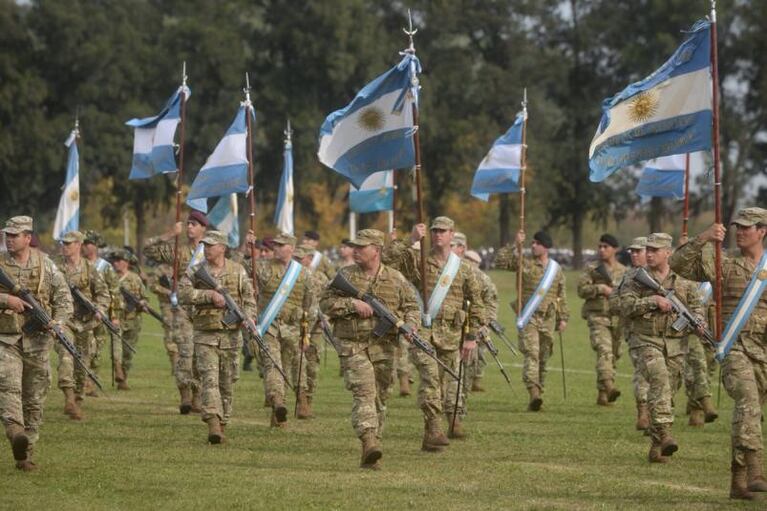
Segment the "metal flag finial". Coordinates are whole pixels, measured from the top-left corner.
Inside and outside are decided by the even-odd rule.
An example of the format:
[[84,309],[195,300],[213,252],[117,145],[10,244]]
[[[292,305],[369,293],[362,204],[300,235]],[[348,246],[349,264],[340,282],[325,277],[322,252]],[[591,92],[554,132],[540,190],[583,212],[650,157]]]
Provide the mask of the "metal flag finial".
[[525,110],[526,112],[528,103],[527,94],[527,90],[526,86],[523,90],[523,98],[522,105],[524,110]]
[[711,22],[716,23],[716,0],[711,0]]
[[186,63],[187,62],[183,61],[182,66],[182,87],[186,87],[187,85]]
[[75,116],[73,132],[75,136],[75,137],[79,137],[80,132],[79,129],[79,111],[80,109],[79,104],[76,108],[76,112]]
[[408,36],[409,40],[409,46],[404,52],[412,54],[416,53],[413,36],[418,32],[418,28],[414,29],[413,24],[411,11],[412,10],[408,9],[408,29],[403,28],[403,32]]
[[251,99],[250,97],[250,93],[251,89],[249,81],[249,75],[246,71],[245,76],[246,84],[244,89],[243,90],[245,97],[247,103],[250,103]]
[[285,141],[286,143],[291,142],[292,138],[292,131],[290,119],[289,120],[288,118],[285,131],[284,129]]

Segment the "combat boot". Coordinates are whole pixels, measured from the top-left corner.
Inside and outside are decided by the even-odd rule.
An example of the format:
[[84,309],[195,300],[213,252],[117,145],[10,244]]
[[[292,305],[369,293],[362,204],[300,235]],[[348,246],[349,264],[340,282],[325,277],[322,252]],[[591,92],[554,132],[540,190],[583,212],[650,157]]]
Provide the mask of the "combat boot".
[[70,419],[79,421],[83,418],[81,410],[79,406],[75,397],[75,393],[73,388],[62,388],[64,394],[65,400],[64,412]]
[[453,416],[453,414],[447,414],[448,426],[448,437],[451,439],[466,439],[466,434],[463,428],[462,423],[460,416]]
[[221,429],[220,420],[215,416],[210,418],[206,421],[208,425],[208,442],[211,444],[218,444],[222,443],[223,433]]
[[707,396],[701,400],[701,406],[703,410],[705,417],[705,423],[710,423],[715,421],[718,417],[718,413],[714,407],[712,398]]
[[602,406],[608,406],[609,404],[607,394],[607,392],[603,390],[599,390],[598,392],[597,405]]
[[658,438],[660,443],[661,453],[664,456],[671,456],[678,450],[678,446],[675,440],[671,435],[668,427],[664,426],[659,430],[658,434]]
[[[126,391],[131,390],[127,383],[127,373],[123,367],[119,364],[115,364],[115,380],[117,383],[117,389],[119,390]],[[121,378],[118,378],[118,367],[121,374]]]
[[360,438],[362,445],[362,451],[360,467],[374,470],[378,469],[378,461],[382,456],[382,450],[375,433],[374,429],[367,429]]
[[27,459],[27,451],[29,444],[29,440],[23,428],[17,424],[9,424],[6,428],[6,435],[11,444],[14,460],[18,462],[23,461]]
[[271,423],[272,427],[285,427],[287,422],[287,409],[284,405],[282,399],[274,397],[272,407],[272,418]]
[[98,397],[97,389],[95,385],[90,378],[87,378],[84,383],[84,387],[83,392],[86,396],[91,397]]
[[481,378],[475,378],[472,384],[471,391],[474,392],[485,392],[485,388],[481,385]]
[[747,488],[747,470],[746,466],[739,465],[734,459],[731,463],[731,478],[730,499],[748,500],[754,500],[757,496]]
[[192,393],[188,385],[178,387],[180,395],[180,403],[179,410],[180,414],[184,415],[188,415],[192,408]]
[[201,404],[201,393],[199,388],[193,387],[192,390],[192,402],[190,411],[193,413],[201,413],[202,409]]
[[689,426],[698,427],[703,427],[705,418],[704,411],[700,409],[693,406],[690,411],[688,423]]
[[745,456],[745,461],[747,469],[748,490],[752,492],[767,492],[767,480],[764,478],[762,468],[762,450],[757,451],[746,451]]
[[605,383],[606,388],[605,389],[606,396],[609,403],[613,403],[620,397],[621,393],[618,389],[614,387],[614,382],[611,380],[606,380]]
[[530,397],[530,400],[528,406],[528,411],[540,411],[543,401],[540,393],[540,389],[537,385],[533,385],[528,389]]
[[637,401],[636,405],[637,409],[637,418],[635,428],[639,431],[646,431],[650,425],[650,421],[649,408],[646,402]]
[[126,377],[121,364],[119,363],[115,363],[114,368],[114,377],[116,382],[119,383],[125,381]]
[[225,434],[226,424],[222,423],[220,423],[221,435],[221,444],[226,443],[227,439]]
[[302,390],[298,395],[297,401],[296,416],[297,419],[308,419],[312,417],[311,410],[305,393]]
[[422,450],[430,452],[437,452],[442,450],[442,447],[449,445],[449,441],[442,431],[440,425],[440,420],[437,416],[432,418],[425,419],[424,428],[424,435],[422,445]]
[[662,455],[661,451],[661,447],[660,443],[653,441],[650,448],[648,455],[648,461],[651,463],[668,463],[670,459],[666,456]]
[[410,390],[410,383],[409,378],[407,374],[401,374],[399,377],[399,389],[400,389],[399,393],[400,397],[406,397],[410,396],[411,391]]

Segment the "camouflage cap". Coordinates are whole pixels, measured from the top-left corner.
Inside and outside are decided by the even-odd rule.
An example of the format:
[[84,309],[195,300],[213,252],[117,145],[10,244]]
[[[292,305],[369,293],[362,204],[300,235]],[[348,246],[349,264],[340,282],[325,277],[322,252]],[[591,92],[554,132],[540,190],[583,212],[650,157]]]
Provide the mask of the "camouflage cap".
[[33,232],[33,219],[28,216],[15,216],[6,221],[5,227],[1,230],[4,232],[10,234],[19,234],[26,231],[29,232]]
[[62,236],[60,240],[62,243],[83,242],[85,237],[80,231],[74,230],[76,231],[70,231],[66,233]]
[[293,258],[300,260],[301,259],[312,253],[302,246],[299,246],[294,249],[293,254]]
[[286,233],[281,233],[271,239],[271,244],[290,245],[295,246],[297,241],[296,237]]
[[739,210],[735,219],[730,223],[748,227],[758,224],[767,225],[767,209],[756,207],[750,207]]
[[208,230],[205,234],[201,241],[203,243],[207,245],[216,245],[221,244],[226,245],[228,241],[227,235],[220,231],[214,230]]
[[673,239],[672,236],[666,233],[651,233],[647,238],[645,247],[650,248],[654,248],[658,249],[663,248],[671,248]]
[[627,248],[627,249],[631,250],[632,249],[640,250],[645,248],[647,243],[648,238],[646,237],[635,237],[631,242]]
[[348,244],[352,246],[357,246],[362,247],[370,245],[375,245],[383,247],[385,236],[382,231],[375,229],[364,229],[357,232],[354,240],[350,240]]
[[440,216],[433,219],[430,229],[454,230],[455,224],[453,220],[446,216]]
[[465,234],[461,232],[455,232],[453,238],[451,242],[451,245],[457,246],[461,246],[466,247],[467,245],[467,238]]
[[482,260],[480,254],[477,252],[473,250],[469,250],[464,254],[464,258],[477,264],[480,264]]
[[90,243],[95,245],[100,248],[105,246],[104,240],[100,233],[94,230],[87,230],[84,234],[84,243]]
[[130,261],[131,255],[129,252],[123,249],[116,249],[108,254],[107,259],[111,261],[120,260]]

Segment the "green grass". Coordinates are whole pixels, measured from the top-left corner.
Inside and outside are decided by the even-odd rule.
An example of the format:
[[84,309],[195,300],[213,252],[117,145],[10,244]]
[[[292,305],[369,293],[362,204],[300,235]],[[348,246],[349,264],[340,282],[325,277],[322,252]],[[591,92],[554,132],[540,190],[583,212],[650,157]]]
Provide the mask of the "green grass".
[[[686,426],[683,391],[677,397],[678,411],[674,434],[681,447],[668,466],[649,465],[646,460],[648,440],[633,429],[634,409],[629,376],[631,369],[627,354],[620,361],[618,383],[624,395],[609,409],[595,406],[594,359],[584,322],[578,316],[580,301],[574,292],[575,273],[568,276],[569,301],[573,316],[565,337],[568,401],[563,401],[558,350],[552,358],[543,412],[534,414],[525,411],[527,397],[520,380],[520,361],[498,343],[515,387],[511,391],[493,365],[487,367],[486,376],[487,392],[471,395],[467,440],[453,443],[443,454],[421,453],[422,420],[413,398],[390,397],[381,472],[359,470],[359,444],[350,426],[351,394],[343,388],[335,355],[329,356],[315,401],[315,420],[298,422],[291,419],[288,430],[271,431],[268,410],[261,407],[264,393],[257,373],[244,373],[236,387],[234,417],[227,431],[228,443],[219,447],[206,445],[206,426],[195,416],[178,415],[177,396],[156,321],[147,316],[131,381],[132,391],[85,401],[86,422],[75,423],[62,416],[63,399],[55,385],[50,392],[36,458],[42,469],[35,474],[22,474],[14,469],[10,449],[6,446],[0,464],[0,509],[250,509],[676,509],[761,508],[763,504],[732,503],[728,500],[730,399],[723,395],[720,420],[699,430]],[[507,305],[512,300],[513,274],[493,273],[502,298],[502,321],[512,333],[513,317]]]

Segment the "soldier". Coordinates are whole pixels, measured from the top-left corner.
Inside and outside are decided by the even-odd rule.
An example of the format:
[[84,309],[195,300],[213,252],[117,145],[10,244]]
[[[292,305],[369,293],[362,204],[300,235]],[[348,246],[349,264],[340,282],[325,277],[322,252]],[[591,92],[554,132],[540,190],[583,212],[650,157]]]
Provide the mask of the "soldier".
[[350,243],[350,240],[348,238],[344,238],[341,243],[338,247],[338,253],[340,257],[339,267],[351,266],[350,265],[354,264],[353,253],[353,247]]
[[171,301],[172,289],[172,276],[173,272],[172,265],[160,263],[155,266],[148,279],[148,287],[157,297],[161,314],[165,321],[163,325],[164,334],[163,339],[165,350],[170,362],[171,374],[175,375],[179,357],[178,353],[177,338],[173,319],[174,313]]
[[332,263],[330,261],[319,249],[320,234],[315,231],[305,231],[301,244],[306,244],[315,250],[310,267],[312,271],[319,271],[325,274],[329,281],[335,276],[336,270]]
[[[53,340],[48,330],[24,331],[22,327],[27,319],[22,314],[31,306],[0,285],[0,373],[0,418],[11,446],[17,469],[24,471],[36,471],[37,465],[32,461],[33,449],[39,437],[39,429],[42,422],[43,407],[50,383],[49,351]],[[55,324],[63,325],[73,313],[71,296],[63,276],[50,259],[37,250],[30,248],[33,229],[33,219],[27,216],[16,216],[7,221],[4,228],[6,252],[0,254],[0,267],[22,288],[30,290],[36,299],[50,314]]]
[[[542,397],[546,372],[546,364],[553,351],[554,331],[564,331],[570,318],[566,300],[564,274],[557,262],[549,257],[549,250],[553,245],[553,240],[546,232],[538,231],[533,236],[531,247],[531,257],[523,257],[522,276],[522,294],[523,310],[517,312],[517,328],[521,330],[519,345],[524,357],[522,379],[529,393],[528,411],[539,411],[543,403]],[[522,246],[526,237],[525,232],[521,230],[516,233],[515,245],[502,248],[496,253],[495,264],[496,268],[515,271],[519,269],[518,251],[517,247]],[[516,309],[516,303],[512,303],[512,307]]]
[[[321,308],[333,321],[334,334],[339,344],[339,356],[343,361],[346,386],[353,394],[352,425],[362,444],[361,468],[378,469],[382,451],[381,441],[385,424],[386,402],[392,383],[393,367],[397,342],[396,328],[380,337],[372,333],[377,321],[371,307],[363,301],[342,295],[334,289],[326,287],[322,295]],[[383,264],[381,258],[384,242],[384,233],[374,229],[366,229],[358,232],[355,240],[348,242],[353,245],[355,264],[339,270],[355,287],[375,295],[402,321],[416,328],[420,320],[419,309],[414,291],[401,273]]]
[[[258,309],[262,311],[259,321],[259,327],[268,346],[271,357],[285,371],[290,371],[294,386],[300,379],[301,385],[298,393],[297,418],[307,418],[311,415],[306,397],[306,365],[301,368],[302,373],[299,378],[299,364],[298,349],[307,349],[300,346],[300,326],[304,313],[308,315],[311,311],[313,298],[309,272],[304,270],[300,263],[292,259],[296,242],[295,237],[283,233],[274,238],[271,244],[274,251],[274,258],[256,260],[255,271],[258,282]],[[263,356],[262,361],[265,378],[265,394],[272,408],[271,427],[285,427],[287,420],[287,409],[285,405],[285,383],[281,374],[269,357]]]
[[[458,372],[459,362],[468,360],[477,346],[477,333],[482,324],[483,312],[479,286],[469,265],[453,253],[450,245],[454,236],[454,221],[447,217],[441,216],[435,218],[430,226],[431,250],[426,260],[426,272],[425,281],[429,299],[426,303],[422,324],[425,338],[434,346],[437,356],[450,368]],[[462,420],[466,413],[465,392],[459,392],[458,382],[444,374],[433,360],[419,350],[411,348],[410,355],[420,375],[418,403],[424,415],[425,429],[422,445],[424,451],[435,452],[450,444],[442,431],[440,423],[444,407],[450,427],[449,433],[452,438],[461,439],[465,437]],[[400,270],[403,274],[417,289],[421,288],[422,277],[419,266],[419,252],[411,247],[426,235],[426,225],[418,224],[413,227],[409,243],[402,240],[394,240],[384,253],[384,263]],[[468,321],[469,329],[460,352],[462,326]],[[463,307],[467,301],[471,303],[470,317]],[[457,402],[457,413],[454,417]]]
[[[119,288],[127,291],[140,299],[142,305],[147,305],[145,287],[139,275],[130,270],[130,260],[132,255],[124,250],[117,250],[111,254],[110,258],[117,275]],[[138,342],[142,324],[140,310],[131,310],[126,306],[123,310],[120,320],[123,343],[135,349]],[[127,381],[129,372],[132,367],[133,351],[126,348],[123,352],[123,361],[122,365],[123,375],[123,380],[119,382],[117,386],[118,390],[130,390]]]
[[[225,443],[225,428],[230,419],[233,405],[233,387],[239,375],[240,324],[225,325],[223,321],[226,310],[224,295],[208,287],[194,276],[185,274],[179,283],[179,299],[181,304],[195,306],[192,320],[196,370],[201,382],[202,410],[202,420],[208,424],[208,442],[212,444]],[[252,283],[242,265],[225,258],[227,236],[220,231],[210,230],[201,241],[205,247],[205,259],[204,266],[219,285],[231,295],[248,318],[251,329],[256,327],[252,319],[257,311]]]
[[[96,344],[93,335],[93,330],[100,322],[102,317],[106,317],[111,300],[107,286],[101,275],[92,263],[81,256],[81,248],[84,236],[80,231],[70,231],[61,237],[61,251],[63,260],[59,267],[69,288],[78,291],[99,310],[95,315],[91,314],[85,306],[75,298],[73,301],[74,313],[68,320],[66,326],[86,366],[91,367],[92,346]],[[85,394],[93,386],[81,365],[75,366],[71,355],[57,343],[56,347],[59,358],[58,371],[58,387],[63,391],[65,398],[64,413],[74,420],[82,420],[82,415],[78,402],[83,400]]]
[[[623,314],[629,318],[631,335],[629,342],[629,349],[636,352],[634,357],[645,380],[649,383],[648,402],[651,420],[650,432],[652,441],[647,460],[652,463],[666,463],[671,455],[679,449],[671,434],[671,427],[673,423],[673,396],[681,385],[684,357],[689,331],[678,331],[672,325],[677,318],[670,301],[632,278],[626,282],[621,293],[620,304]],[[646,243],[647,270],[650,276],[666,289],[671,290],[693,315],[704,321],[704,314],[696,288],[693,283],[679,276],[670,269],[668,261],[672,251],[672,237],[665,233],[654,233],[648,236]]]
[[[736,226],[736,243],[739,253],[731,257],[723,257],[721,273],[723,279],[722,316],[726,326],[719,347],[720,356],[724,356],[722,370],[724,387],[735,403],[732,419],[731,442],[731,479],[730,498],[754,500],[754,492],[767,492],[767,482],[763,475],[762,405],[767,397],[767,291],[767,252],[764,248],[764,241],[767,234],[767,210],[756,207],[741,209],[732,223]],[[726,230],[722,224],[715,224],[678,249],[671,260],[671,267],[682,275],[696,281],[715,282],[716,275],[713,254],[709,242],[725,240]]]
[[582,317],[588,321],[591,345],[596,354],[596,369],[598,396],[597,405],[606,406],[616,400],[621,394],[614,384],[616,365],[621,353],[621,340],[619,311],[610,309],[608,298],[622,278],[626,268],[616,260],[616,252],[619,245],[618,240],[610,234],[602,234],[598,248],[599,261],[588,264],[579,281],[577,288],[578,296],[585,300],[582,309]]
[[[182,415],[200,412],[200,406],[199,383],[195,374],[193,361],[194,347],[192,339],[191,308],[173,307],[173,328],[178,354],[175,376],[180,398],[179,411]],[[209,222],[204,214],[196,210],[191,210],[186,221],[186,232],[187,242],[185,247],[179,246],[179,273],[183,272],[188,266],[204,235]],[[172,230],[160,236],[150,238],[144,248],[144,255],[161,263],[172,265],[174,261],[174,237],[181,234],[182,226],[179,221]]]

